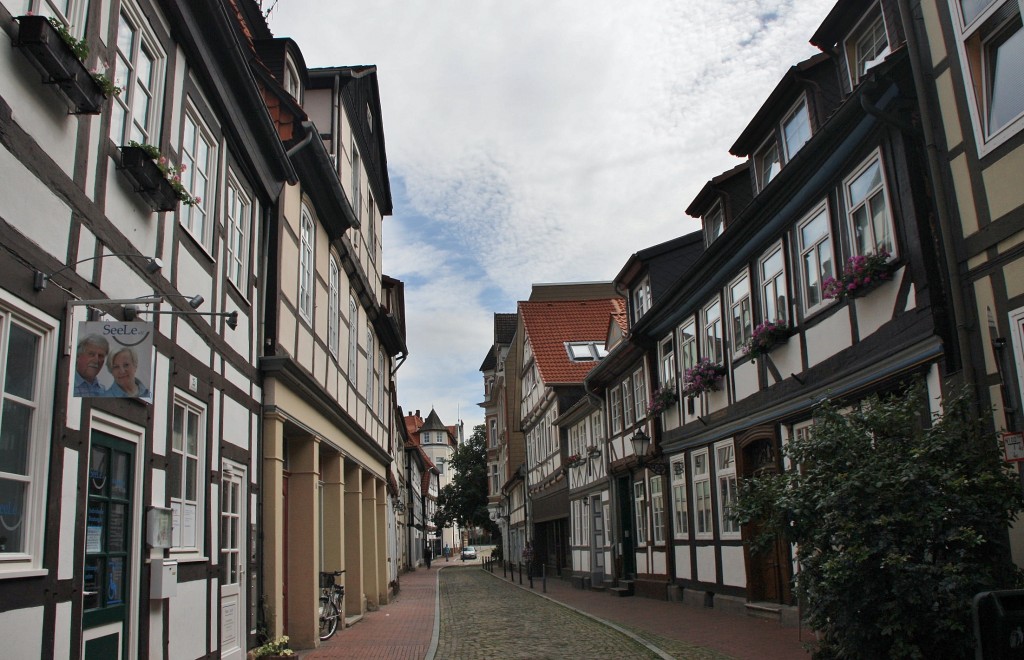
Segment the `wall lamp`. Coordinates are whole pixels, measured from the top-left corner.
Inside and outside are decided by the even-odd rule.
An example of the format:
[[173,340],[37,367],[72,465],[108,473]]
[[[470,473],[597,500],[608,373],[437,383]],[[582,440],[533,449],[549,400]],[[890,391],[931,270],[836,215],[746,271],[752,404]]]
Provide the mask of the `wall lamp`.
[[146,272],[150,274],[157,273],[162,267],[162,263],[158,258],[132,254],[105,254],[99,256],[89,257],[78,261],[73,264],[67,265],[51,273],[47,274],[39,270],[34,270],[34,277],[33,284],[35,291],[40,291],[46,288],[48,281],[55,275],[70,269],[76,268],[79,264],[108,257],[130,257],[143,259],[147,260],[145,267]]
[[641,468],[646,467],[653,472],[660,475],[666,471],[666,464],[658,462],[652,462],[646,457],[651,445],[651,439],[642,429],[638,429],[630,439],[637,459],[637,466]]
[[[191,311],[169,310],[165,311],[159,310],[140,309],[137,305],[132,304],[124,306],[124,317],[126,321],[135,321],[139,314],[152,314],[156,315],[160,314],[175,315],[195,315],[215,317],[224,317],[226,325],[233,330],[237,328],[238,320],[238,311],[224,312],[207,312]],[[203,303],[204,299],[199,295],[189,298],[189,305],[194,309]]]

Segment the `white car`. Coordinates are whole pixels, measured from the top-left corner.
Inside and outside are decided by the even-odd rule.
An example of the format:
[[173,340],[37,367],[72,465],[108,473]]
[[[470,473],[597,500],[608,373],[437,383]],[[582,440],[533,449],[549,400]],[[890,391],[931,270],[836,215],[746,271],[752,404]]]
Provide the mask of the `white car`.
[[473,560],[477,559],[477,552],[475,548],[476,547],[468,546],[463,548],[461,552],[461,558],[463,561],[468,560]]

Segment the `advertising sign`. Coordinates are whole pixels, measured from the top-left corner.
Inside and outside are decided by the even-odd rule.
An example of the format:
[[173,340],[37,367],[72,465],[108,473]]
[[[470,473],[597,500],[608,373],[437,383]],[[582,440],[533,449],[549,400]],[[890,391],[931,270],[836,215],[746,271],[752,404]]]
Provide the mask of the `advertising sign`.
[[73,394],[77,397],[111,397],[136,398],[152,404],[153,324],[143,322],[97,321],[79,322],[74,364],[74,383]]

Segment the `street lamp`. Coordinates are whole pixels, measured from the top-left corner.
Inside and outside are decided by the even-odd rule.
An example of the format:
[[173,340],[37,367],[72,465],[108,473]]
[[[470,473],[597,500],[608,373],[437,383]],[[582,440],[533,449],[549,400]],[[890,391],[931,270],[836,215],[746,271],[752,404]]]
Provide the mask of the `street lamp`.
[[641,468],[646,467],[656,474],[663,474],[666,469],[665,463],[655,462],[650,462],[647,455],[651,445],[651,438],[645,433],[643,429],[638,429],[630,439],[634,450],[634,453],[637,458],[637,466]]

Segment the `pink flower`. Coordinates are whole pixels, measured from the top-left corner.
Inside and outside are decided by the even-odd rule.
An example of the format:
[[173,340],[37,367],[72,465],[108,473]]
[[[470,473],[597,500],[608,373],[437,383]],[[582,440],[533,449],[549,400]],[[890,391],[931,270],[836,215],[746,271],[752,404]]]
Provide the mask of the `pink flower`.
[[160,156],[159,160],[158,158],[158,163],[161,165],[167,165],[168,162],[166,157],[164,156]]
[[180,166],[179,171],[181,172],[185,172],[187,168],[187,165],[184,163]]

